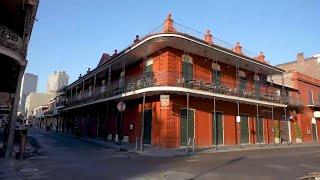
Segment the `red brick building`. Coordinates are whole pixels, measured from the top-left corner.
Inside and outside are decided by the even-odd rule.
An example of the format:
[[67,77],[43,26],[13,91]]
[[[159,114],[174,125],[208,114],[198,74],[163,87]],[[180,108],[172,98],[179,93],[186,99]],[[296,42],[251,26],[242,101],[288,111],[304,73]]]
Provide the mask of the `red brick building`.
[[[144,143],[160,147],[175,148],[194,143],[198,147],[218,145],[253,144],[258,143],[276,143],[280,138],[282,142],[293,142],[292,128],[294,121],[289,119],[291,114],[294,119],[300,107],[297,100],[298,92],[296,88],[269,82],[267,77],[284,74],[283,70],[267,63],[262,52],[256,57],[250,57],[242,48],[239,42],[228,48],[224,46],[207,31],[200,39],[178,30],[177,26],[169,14],[160,32],[150,34],[142,38],[137,37],[131,45],[125,49],[112,55],[104,54],[99,63],[98,67],[84,75],[64,89],[65,93],[66,104],[62,114],[63,120],[60,128],[64,131],[68,131],[81,136],[111,136],[115,138],[117,133],[120,137],[128,137],[129,142],[133,143],[142,136]],[[121,114],[117,109],[117,104],[120,100],[126,103],[126,110]]]
[[[299,89],[299,102],[300,106],[297,110],[296,118],[295,119],[297,123],[301,129],[301,135],[304,142],[315,142],[319,141],[319,137],[320,119],[320,80],[306,75],[302,73],[295,71],[287,71],[284,78],[287,85],[296,89]],[[273,81],[279,81],[276,76]],[[295,137],[295,134],[292,135]]]

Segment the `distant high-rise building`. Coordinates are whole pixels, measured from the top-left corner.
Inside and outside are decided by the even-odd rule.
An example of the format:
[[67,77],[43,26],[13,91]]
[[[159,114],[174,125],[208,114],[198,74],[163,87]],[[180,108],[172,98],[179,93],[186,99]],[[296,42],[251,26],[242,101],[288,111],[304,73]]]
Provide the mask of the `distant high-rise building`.
[[47,93],[54,94],[56,94],[57,90],[60,89],[60,88],[68,85],[69,76],[67,75],[65,71],[55,71],[53,74],[49,75],[48,81],[47,84]]
[[20,94],[20,98],[18,112],[24,113],[25,108],[26,98],[31,92],[36,92],[37,86],[38,76],[30,73],[25,73],[22,79]]

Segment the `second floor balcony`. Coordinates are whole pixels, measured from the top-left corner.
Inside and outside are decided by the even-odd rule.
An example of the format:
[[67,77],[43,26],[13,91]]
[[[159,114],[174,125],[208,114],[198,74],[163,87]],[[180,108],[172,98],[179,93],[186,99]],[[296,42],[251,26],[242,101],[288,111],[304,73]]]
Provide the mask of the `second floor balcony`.
[[154,72],[134,77],[128,77],[122,80],[118,80],[102,86],[92,87],[92,86],[88,89],[84,90],[80,90],[67,98],[66,106],[69,107],[92,102],[106,98],[122,94],[131,92],[133,93],[138,90],[153,87],[158,87],[165,92],[165,87],[175,88],[181,92],[181,90],[195,90],[198,92],[208,92],[218,94],[244,98],[280,104],[297,104],[298,100],[288,95],[287,96],[281,95],[279,89],[271,86],[267,83],[256,82],[256,83],[247,81],[243,79],[241,80],[228,80],[220,78],[197,76],[175,72]]
[[2,25],[0,25],[0,46],[1,46],[12,51],[22,57],[25,58],[27,49],[25,44],[23,41],[23,40],[17,33]]

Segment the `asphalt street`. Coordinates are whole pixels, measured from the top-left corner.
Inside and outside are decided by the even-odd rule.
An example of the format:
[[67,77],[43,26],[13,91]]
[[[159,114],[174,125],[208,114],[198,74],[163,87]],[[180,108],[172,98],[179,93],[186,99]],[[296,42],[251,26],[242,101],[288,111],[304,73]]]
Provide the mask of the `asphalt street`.
[[20,176],[26,179],[86,179],[90,180],[101,179],[247,179],[295,179],[308,173],[320,171],[320,147],[308,147],[288,148],[261,150],[232,152],[200,154],[183,156],[167,157],[153,157],[137,155],[133,153],[121,152],[79,140],[68,136],[54,135],[48,132],[36,129],[31,129],[29,135],[33,141],[40,146],[39,156],[30,157],[23,161],[16,163],[15,167]]

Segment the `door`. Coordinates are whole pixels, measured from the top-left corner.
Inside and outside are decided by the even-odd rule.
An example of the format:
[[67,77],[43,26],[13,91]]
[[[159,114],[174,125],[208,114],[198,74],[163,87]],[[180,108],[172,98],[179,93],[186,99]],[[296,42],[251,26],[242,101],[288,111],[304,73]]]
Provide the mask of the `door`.
[[191,138],[191,142],[194,135],[194,110],[190,110],[189,108],[188,121],[187,118],[187,109],[181,109],[180,116],[180,145],[183,146],[187,146],[189,138]]
[[241,115],[240,130],[241,145],[242,144],[250,143],[249,142],[249,137],[248,122],[248,116],[246,115]]
[[281,125],[280,126],[280,134],[281,142],[288,142],[289,140],[289,129],[288,125],[289,127],[288,121],[280,121]]
[[151,144],[151,140],[152,120],[152,109],[147,109],[149,110],[144,110],[144,125],[143,142],[145,144]]
[[316,124],[312,124],[312,129],[313,141],[316,142],[317,140],[317,133]]
[[263,118],[259,117],[258,120],[256,117],[256,124],[255,122],[256,126],[256,135],[257,143],[264,143],[263,130]]
[[[214,118],[212,120],[212,129],[213,145],[215,145],[215,144],[219,145],[223,144],[223,116],[222,112],[216,112],[216,115],[215,120],[217,121],[214,121]],[[215,117],[213,112],[212,117]]]

